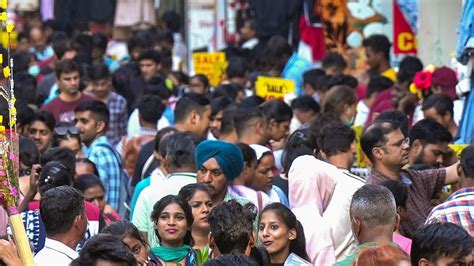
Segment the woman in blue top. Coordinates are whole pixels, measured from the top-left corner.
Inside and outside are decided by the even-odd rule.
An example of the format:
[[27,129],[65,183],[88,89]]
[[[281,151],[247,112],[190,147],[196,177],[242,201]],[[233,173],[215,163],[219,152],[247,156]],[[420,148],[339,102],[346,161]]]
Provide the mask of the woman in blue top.
[[155,231],[160,243],[160,247],[152,247],[152,252],[159,260],[159,265],[170,265],[174,266],[178,265],[189,266],[197,264],[197,256],[191,247],[193,243],[191,232],[192,225],[194,220],[191,208],[185,200],[178,196],[173,195],[169,195],[164,197],[154,205],[151,217],[155,226]]

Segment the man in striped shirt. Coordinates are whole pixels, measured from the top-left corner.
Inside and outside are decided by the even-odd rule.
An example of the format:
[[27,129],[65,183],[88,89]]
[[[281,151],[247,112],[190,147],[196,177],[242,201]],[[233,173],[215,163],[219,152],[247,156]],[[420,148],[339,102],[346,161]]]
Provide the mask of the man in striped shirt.
[[461,158],[458,170],[460,178],[460,183],[462,188],[454,193],[443,203],[434,208],[429,215],[426,223],[443,222],[449,222],[457,224],[461,226],[474,238],[474,144],[470,144],[461,154]]

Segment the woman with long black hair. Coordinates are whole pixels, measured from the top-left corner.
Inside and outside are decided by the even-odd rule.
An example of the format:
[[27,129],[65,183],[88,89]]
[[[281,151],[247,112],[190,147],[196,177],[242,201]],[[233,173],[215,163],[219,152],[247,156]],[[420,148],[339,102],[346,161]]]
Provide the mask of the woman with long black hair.
[[292,253],[300,258],[309,261],[309,258],[306,252],[305,245],[305,238],[302,225],[301,224],[291,210],[281,203],[271,203],[263,209],[260,216],[258,238],[268,253],[270,257],[271,264],[275,266],[280,265],[284,265]]

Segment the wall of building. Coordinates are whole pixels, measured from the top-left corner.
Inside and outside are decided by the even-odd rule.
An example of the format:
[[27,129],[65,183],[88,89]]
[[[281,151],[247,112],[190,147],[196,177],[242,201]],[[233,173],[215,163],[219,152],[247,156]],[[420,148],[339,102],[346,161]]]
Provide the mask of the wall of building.
[[458,39],[457,32],[459,21],[462,11],[462,0],[419,0],[419,23],[417,39],[418,39],[418,55],[424,64],[424,65],[433,64],[437,66],[444,65],[449,66],[455,50],[456,44]]

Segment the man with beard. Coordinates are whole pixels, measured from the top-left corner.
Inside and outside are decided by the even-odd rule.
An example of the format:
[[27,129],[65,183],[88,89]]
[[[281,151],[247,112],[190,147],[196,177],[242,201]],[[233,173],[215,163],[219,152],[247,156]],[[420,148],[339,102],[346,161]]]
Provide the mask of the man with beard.
[[422,167],[437,168],[444,166],[448,166],[456,162],[455,155],[453,151],[447,146],[452,141],[452,137],[449,131],[445,127],[434,120],[430,119],[423,119],[415,124],[412,128],[409,134],[410,140],[409,164],[412,169],[418,169],[421,165]]
[[379,184],[384,181],[389,180],[393,180],[402,182],[408,186],[407,217],[406,221],[401,224],[401,230],[402,234],[408,237],[412,237],[417,228],[424,224],[432,208],[431,203],[431,199],[438,195],[444,185],[458,182],[457,163],[445,168],[421,171],[407,170],[401,170],[408,162],[409,156],[410,140],[404,136],[400,129],[397,125],[390,122],[376,122],[366,128],[361,137],[361,145],[364,152],[372,164],[371,174],[367,180],[367,184]]
[[210,193],[213,204],[215,206],[224,201],[228,201],[234,199],[243,204],[248,203],[249,201],[230,192],[227,188],[231,181],[239,177],[243,169],[244,163],[242,152],[237,145],[228,142],[207,140],[208,141],[201,142],[196,148],[195,154],[197,173],[197,182],[202,183],[207,187]]

